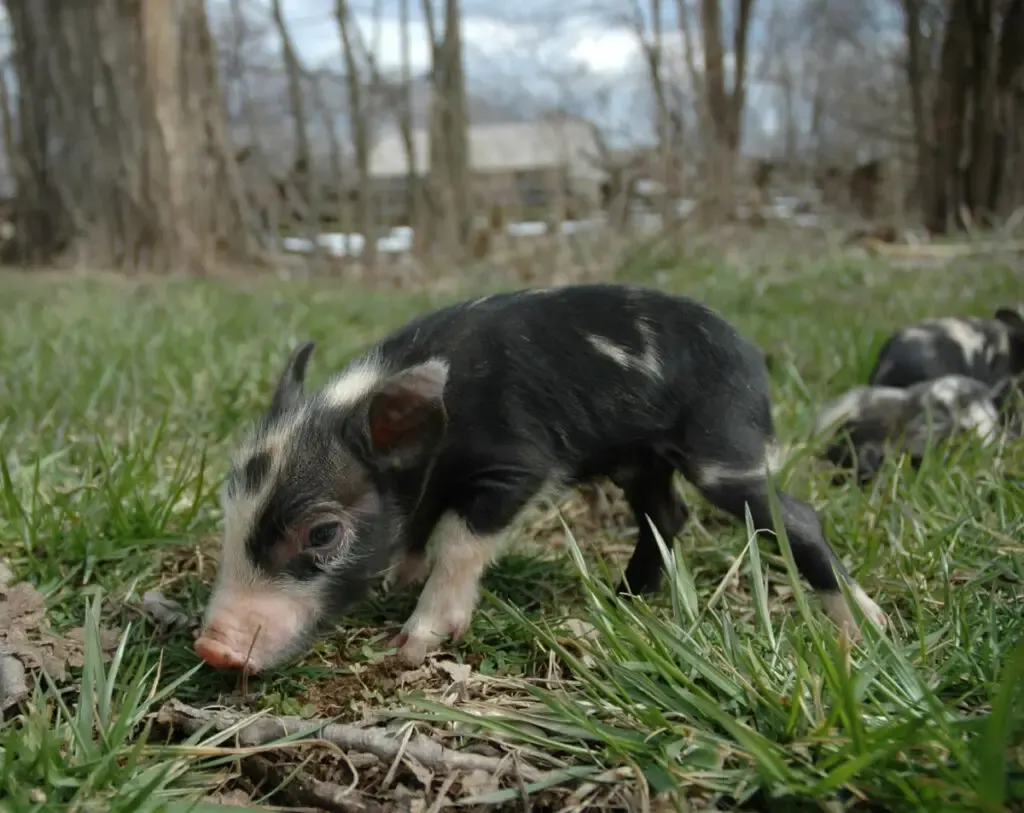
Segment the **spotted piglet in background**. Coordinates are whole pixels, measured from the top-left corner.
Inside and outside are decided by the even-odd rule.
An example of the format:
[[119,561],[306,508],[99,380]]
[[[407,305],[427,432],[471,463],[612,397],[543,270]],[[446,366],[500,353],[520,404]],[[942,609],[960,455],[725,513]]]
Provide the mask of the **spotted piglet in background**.
[[976,379],[992,388],[1009,377],[1024,373],[1024,306],[1015,309],[999,308],[993,318],[967,317],[951,317],[927,319],[900,329],[890,336],[882,346],[868,380],[868,385],[904,388],[950,375],[958,375]]
[[[297,347],[280,377],[269,411],[235,455],[225,491],[221,565],[195,649],[209,665],[255,671],[270,669],[305,650],[384,576],[394,587],[425,579],[416,608],[393,643],[406,663],[418,663],[447,636],[457,638],[469,627],[481,577],[500,550],[504,535],[535,497],[607,476],[623,489],[639,526],[638,540],[619,590],[646,593],[659,587],[662,560],[646,515],[669,543],[687,522],[688,509],[675,492],[672,475],[679,470],[708,500],[741,520],[748,503],[757,528],[771,528],[766,479],[777,454],[763,354],[721,316],[695,301],[629,285],[580,285],[500,294],[452,305],[417,318],[367,350],[317,392],[306,395],[303,382],[313,343]],[[865,615],[882,625],[886,617],[850,576],[827,542],[814,509],[789,495],[780,494],[782,513],[798,569],[820,596],[827,615],[856,634],[856,624],[836,579],[845,578]]]
[[[913,467],[918,469],[928,448],[945,442],[960,434],[971,433],[986,447],[1005,437],[1020,436],[1021,416],[1018,399],[1024,378],[1008,376],[990,386],[976,379],[960,375],[947,375],[903,388],[884,386],[856,387],[825,405],[815,420],[814,434],[829,440],[822,456],[841,469],[850,470],[858,483],[863,485],[873,480],[888,454],[907,454]],[[842,483],[846,476],[841,473],[832,478],[834,484]]]

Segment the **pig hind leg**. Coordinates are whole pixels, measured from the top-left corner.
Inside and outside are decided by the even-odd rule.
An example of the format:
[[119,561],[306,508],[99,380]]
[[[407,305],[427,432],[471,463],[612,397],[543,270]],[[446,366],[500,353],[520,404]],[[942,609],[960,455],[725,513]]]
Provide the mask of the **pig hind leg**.
[[[766,454],[775,441],[766,404],[760,415],[743,412],[743,403],[732,402],[741,409],[719,409],[717,414],[708,413],[714,419],[695,423],[683,436],[681,470],[711,503],[743,522],[745,518],[744,508],[748,505],[755,527],[760,531],[774,528],[770,511],[766,470]],[[826,540],[819,517],[813,507],[776,488],[781,518],[786,531],[795,563],[800,573],[820,597],[824,612],[839,625],[854,634],[858,628],[840,590],[838,578],[846,580],[854,597],[867,617],[880,624],[885,624],[885,618],[880,609],[855,582]],[[707,432],[708,426],[721,426],[722,430]]]
[[637,543],[617,592],[624,594],[631,591],[636,594],[654,593],[659,587],[663,565],[663,561],[651,523],[655,526],[665,545],[671,549],[672,542],[689,519],[689,510],[686,504],[676,493],[673,481],[675,469],[668,461],[652,453],[642,466],[613,479],[623,490],[638,527]]

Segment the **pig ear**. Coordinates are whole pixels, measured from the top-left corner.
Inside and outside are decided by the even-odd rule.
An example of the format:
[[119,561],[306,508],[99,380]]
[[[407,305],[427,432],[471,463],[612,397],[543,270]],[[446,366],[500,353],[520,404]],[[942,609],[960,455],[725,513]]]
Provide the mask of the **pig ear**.
[[1024,309],[1000,308],[995,312],[995,318],[1007,325],[1017,332],[1024,333]]
[[269,412],[270,417],[279,416],[296,403],[302,396],[307,365],[315,346],[315,342],[309,341],[300,345],[294,350],[288,360],[276,386]]
[[444,389],[448,379],[448,364],[441,359],[434,359],[406,369],[386,380],[368,397],[363,428],[364,442],[374,461],[383,468],[411,468],[427,460],[440,443],[446,430],[447,416],[443,401]]

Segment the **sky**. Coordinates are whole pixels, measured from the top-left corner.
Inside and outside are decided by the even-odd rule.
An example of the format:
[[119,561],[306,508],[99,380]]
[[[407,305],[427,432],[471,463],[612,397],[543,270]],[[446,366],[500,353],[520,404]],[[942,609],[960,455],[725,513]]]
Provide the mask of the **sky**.
[[[502,0],[462,0],[463,34],[467,81],[472,91],[526,96],[539,105],[567,108],[599,120],[611,141],[652,138],[651,113],[642,53],[629,17],[637,7],[628,0]],[[307,66],[341,66],[340,42],[333,15],[335,0],[283,0],[283,11],[296,48]],[[397,69],[401,64],[399,0],[350,0],[364,39],[371,46],[382,69]],[[430,65],[429,42],[420,0],[408,0],[410,15],[410,59],[413,71],[425,71]],[[665,3],[666,48],[681,54],[673,3]],[[250,8],[264,7],[269,14],[269,0],[247,0]],[[229,0],[210,0],[211,5],[226,5]],[[646,7],[649,0],[640,0],[639,5]],[[444,4],[434,0],[435,8]]]
[[[650,0],[475,0],[461,0],[467,81],[472,91],[520,95],[553,107],[566,107],[597,120],[612,140],[646,140],[652,137],[650,95],[645,63],[635,28],[635,14],[646,15]],[[308,67],[341,66],[340,40],[333,16],[335,0],[283,0],[283,11],[298,52]],[[398,69],[400,62],[399,0],[349,0],[365,41],[372,47],[382,69]],[[767,37],[767,20],[773,9],[793,8],[798,22],[806,0],[765,0],[754,5],[750,36],[751,63],[757,61],[758,47]],[[429,43],[420,0],[407,0],[410,14],[410,59],[413,71],[425,71],[430,63]],[[663,2],[666,59],[669,71],[684,83],[686,71],[674,2]],[[770,136],[779,123],[769,96],[774,90],[752,83],[748,89],[748,103],[759,123],[758,130]],[[885,5],[886,0],[845,0],[841,5],[852,14],[860,13],[853,6]],[[723,29],[731,31],[734,2],[722,2]],[[269,0],[244,0],[250,8],[269,10]],[[228,4],[229,0],[208,0],[212,6]],[[692,13],[694,29],[699,31],[697,15]],[[434,7],[443,7],[441,0],[432,0]]]

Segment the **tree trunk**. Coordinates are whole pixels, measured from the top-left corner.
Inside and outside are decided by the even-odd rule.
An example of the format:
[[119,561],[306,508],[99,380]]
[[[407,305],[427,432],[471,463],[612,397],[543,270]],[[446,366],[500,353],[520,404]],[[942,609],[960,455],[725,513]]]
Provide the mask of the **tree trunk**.
[[940,64],[938,89],[933,110],[935,141],[925,213],[926,224],[930,231],[942,233],[965,224],[961,211],[973,222],[989,223],[1015,202],[1003,200],[1013,122],[1014,93],[1024,59],[1024,0],[1008,0],[1000,17],[994,0],[954,0],[945,28]]
[[407,170],[405,194],[408,224],[413,231],[415,248],[422,248],[422,197],[420,189],[420,160],[417,154],[413,132],[412,99],[411,48],[409,25],[409,0],[400,0],[399,18],[400,32],[401,65],[400,74],[400,93],[397,106],[397,120],[406,152]]
[[663,74],[663,26],[661,0],[650,0],[650,13],[652,29],[651,43],[645,41],[643,16],[639,4],[635,4],[634,15],[638,38],[647,63],[649,79],[655,103],[655,126],[658,149],[658,168],[663,189],[659,204],[663,225],[667,226],[673,218],[673,192],[677,186],[674,170],[674,151],[677,134],[674,130]]
[[933,113],[935,144],[930,190],[932,196],[925,213],[927,229],[936,233],[945,233],[952,225],[952,220],[962,200],[959,166],[966,112],[967,84],[966,68],[969,49],[969,0],[953,0],[952,10],[947,21],[940,59],[938,86]]
[[905,33],[907,38],[908,50],[906,68],[911,105],[917,163],[917,187],[918,199],[923,202],[931,201],[933,197],[931,186],[932,178],[931,169],[935,160],[933,153],[933,140],[926,114],[926,104],[924,82],[924,66],[922,48],[921,11],[921,0],[904,0],[903,4]]
[[460,11],[458,0],[445,0],[445,23],[443,36],[438,35],[432,0],[423,0],[423,8],[431,43],[432,95],[430,113],[430,164],[426,194],[431,216],[431,232],[439,236],[448,259],[456,260],[462,257],[471,240],[472,224],[467,109],[462,58]]
[[734,180],[734,169],[742,140],[742,123],[746,94],[746,69],[749,31],[753,0],[737,0],[736,23],[733,33],[734,76],[731,88],[726,88],[724,67],[725,53],[722,36],[722,14],[719,0],[701,0],[701,11],[705,64],[705,82],[708,112],[711,124],[711,141],[705,146],[711,171],[705,186],[714,191],[707,214],[716,221],[731,214],[734,204],[733,184]]
[[354,50],[354,39],[350,28],[352,24],[348,3],[344,0],[337,0],[335,8],[336,17],[343,45],[349,101],[349,111],[359,182],[358,223],[363,238],[362,263],[364,268],[374,268],[377,262],[377,233],[374,208],[375,192],[369,168],[368,106],[364,104],[362,93],[362,81]]
[[4,0],[14,33],[14,59],[18,85],[18,196],[16,219],[21,260],[47,264],[71,253],[81,261],[100,266],[147,265],[155,269],[209,270],[218,260],[252,260],[256,250],[240,177],[228,139],[213,45],[202,0],[151,0],[137,5],[105,0],[84,4],[47,0]]

